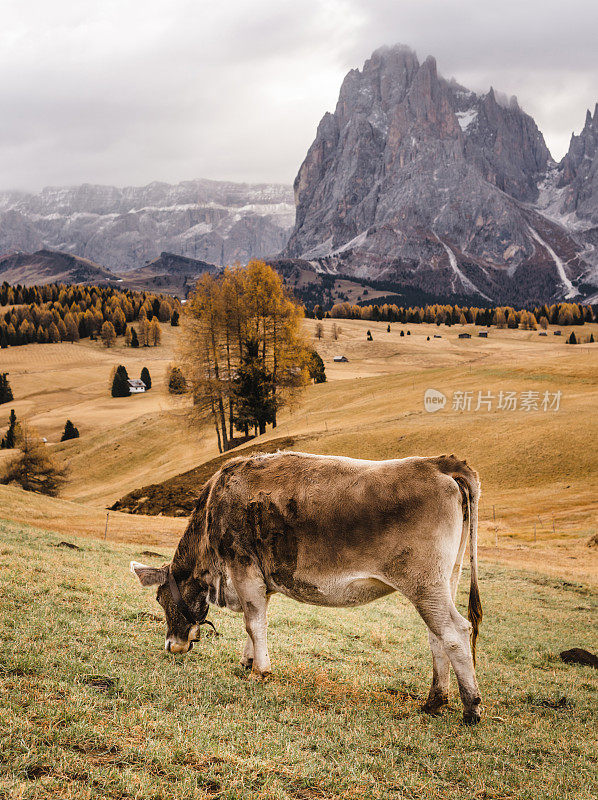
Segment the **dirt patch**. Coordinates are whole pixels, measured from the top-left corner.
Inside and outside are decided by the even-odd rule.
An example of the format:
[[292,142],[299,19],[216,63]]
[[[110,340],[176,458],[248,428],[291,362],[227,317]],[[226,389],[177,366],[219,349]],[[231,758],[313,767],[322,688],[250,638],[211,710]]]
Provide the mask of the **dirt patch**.
[[251,445],[238,450],[233,449],[190,470],[161,483],[145,486],[126,495],[111,506],[110,510],[142,515],[189,516],[193,510],[202,486],[230,458],[248,455],[259,452],[271,453],[281,449],[289,449],[297,443],[299,437],[282,437],[260,444]]
[[118,683],[118,678],[114,678],[106,676],[94,675],[86,675],[81,679],[84,684],[94,687],[101,691],[109,691],[115,689]]
[[30,766],[25,769],[25,777],[29,780],[35,780],[41,777],[49,775],[53,773],[53,769],[50,765],[40,764]]
[[571,710],[574,706],[573,702],[569,700],[565,695],[559,698],[541,698],[532,702],[532,705],[543,708],[558,710]]
[[574,648],[561,652],[560,655],[562,661],[569,664],[580,664],[584,666],[589,666],[598,669],[598,657],[592,653],[582,648]]

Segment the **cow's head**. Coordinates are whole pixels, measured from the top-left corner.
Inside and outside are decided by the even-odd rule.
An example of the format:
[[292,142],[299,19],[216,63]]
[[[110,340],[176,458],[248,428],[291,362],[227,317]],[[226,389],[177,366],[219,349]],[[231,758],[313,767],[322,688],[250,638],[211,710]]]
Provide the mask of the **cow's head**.
[[169,563],[158,568],[147,566],[132,560],[130,568],[137,576],[142,586],[158,586],[156,598],[165,611],[167,627],[165,649],[172,654],[189,652],[194,642],[200,639],[200,627],[205,621],[208,610],[207,593],[209,588],[191,575],[172,575]]

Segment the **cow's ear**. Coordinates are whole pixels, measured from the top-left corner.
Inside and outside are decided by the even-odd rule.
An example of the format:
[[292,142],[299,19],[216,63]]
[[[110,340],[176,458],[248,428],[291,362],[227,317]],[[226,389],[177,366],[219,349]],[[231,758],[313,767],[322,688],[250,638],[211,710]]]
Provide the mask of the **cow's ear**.
[[136,574],[142,586],[162,585],[167,582],[168,576],[169,564],[158,568],[145,565],[135,561],[130,561],[130,569],[132,573]]

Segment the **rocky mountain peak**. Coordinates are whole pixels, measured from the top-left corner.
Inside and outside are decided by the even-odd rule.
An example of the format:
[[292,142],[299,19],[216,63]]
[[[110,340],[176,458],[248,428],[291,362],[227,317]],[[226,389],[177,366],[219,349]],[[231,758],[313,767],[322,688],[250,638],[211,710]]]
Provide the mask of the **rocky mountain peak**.
[[549,293],[575,295],[573,280],[585,272],[579,254],[583,247],[554,226],[553,220],[539,219],[532,208],[538,201],[540,184],[553,162],[543,137],[532,118],[521,109],[515,97],[508,98],[492,88],[482,96],[438,74],[435,58],[429,57],[420,63],[413,49],[400,45],[377,49],[361,68],[351,70],[344,79],[334,113],[325,114],[295,181],[296,223],[284,255],[314,260],[326,258],[326,270],[335,264],[337,271],[416,283],[427,290],[471,294],[494,300],[501,298],[548,299]]
[[559,166],[560,177],[557,185],[565,190],[562,206],[563,212],[575,212],[581,219],[588,220],[594,224],[598,224],[598,102],[593,113],[588,109],[586,115],[584,127],[579,135],[572,134],[569,149]]

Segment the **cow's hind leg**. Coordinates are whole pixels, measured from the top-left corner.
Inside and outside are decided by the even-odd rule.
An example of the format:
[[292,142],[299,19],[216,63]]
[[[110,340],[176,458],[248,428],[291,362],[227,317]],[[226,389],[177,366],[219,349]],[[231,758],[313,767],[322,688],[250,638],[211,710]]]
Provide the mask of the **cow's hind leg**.
[[[433,674],[432,685],[426,702],[422,709],[428,713],[436,714],[440,708],[448,703],[448,698],[450,678],[450,661],[439,639],[428,628],[429,641],[433,659]],[[459,554],[450,579],[451,595],[454,603],[461,570],[463,553],[467,539],[463,538]]]
[[433,674],[432,685],[426,702],[423,707],[424,711],[430,714],[437,714],[442,707],[448,703],[449,677],[450,661],[439,639],[429,630],[429,641],[433,659]]
[[449,660],[456,675],[464,708],[464,721],[469,724],[477,723],[480,718],[479,708],[481,701],[474,668],[470,644],[470,624],[457,610],[452,599],[449,585],[442,587],[430,588],[416,599],[415,604],[418,611],[440,644]]

